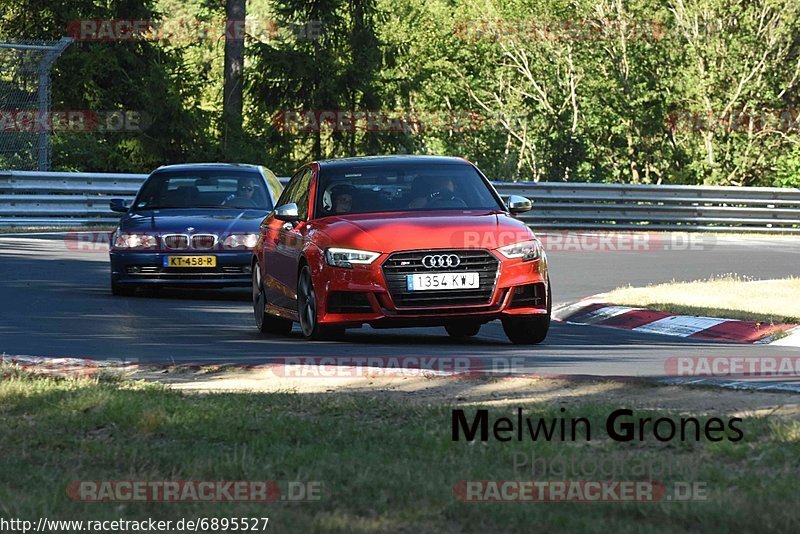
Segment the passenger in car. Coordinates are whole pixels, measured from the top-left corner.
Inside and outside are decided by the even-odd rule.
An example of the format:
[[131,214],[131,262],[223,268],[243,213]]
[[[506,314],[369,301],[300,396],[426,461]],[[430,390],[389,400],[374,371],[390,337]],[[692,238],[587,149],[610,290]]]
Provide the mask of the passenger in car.
[[181,186],[174,190],[166,192],[164,204],[174,207],[190,207],[196,203],[200,195],[198,188],[192,184],[188,186]]

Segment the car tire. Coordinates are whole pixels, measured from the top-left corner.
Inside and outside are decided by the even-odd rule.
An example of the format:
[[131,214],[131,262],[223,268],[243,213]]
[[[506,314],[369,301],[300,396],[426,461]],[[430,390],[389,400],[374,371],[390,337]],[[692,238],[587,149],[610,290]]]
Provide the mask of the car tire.
[[546,337],[550,323],[550,315],[537,315],[535,316],[526,316],[510,318],[504,318],[502,321],[503,328],[506,335],[513,344],[528,345],[541,343]]
[[538,344],[542,342],[546,338],[549,328],[551,320],[552,296],[550,282],[548,277],[547,286],[547,295],[548,301],[546,314],[511,317],[507,317],[502,320],[503,329],[506,335],[513,344],[527,345]]
[[120,284],[112,280],[111,283],[111,292],[113,296],[130,296],[134,295],[136,290],[135,286],[125,285]]
[[446,325],[445,328],[449,336],[458,339],[463,339],[477,335],[480,329],[481,325],[480,323],[466,322],[461,322],[457,323],[451,323]]
[[312,277],[310,268],[306,265],[302,267],[298,279],[297,295],[298,311],[298,317],[300,322],[301,332],[306,339],[312,341],[332,339],[340,337],[344,334],[344,328],[340,327],[322,325],[317,321],[318,313],[318,303]]
[[260,267],[258,263],[254,263],[252,281],[254,314],[257,327],[261,333],[281,335],[290,335],[293,321],[271,315],[266,312],[266,293],[264,289]]

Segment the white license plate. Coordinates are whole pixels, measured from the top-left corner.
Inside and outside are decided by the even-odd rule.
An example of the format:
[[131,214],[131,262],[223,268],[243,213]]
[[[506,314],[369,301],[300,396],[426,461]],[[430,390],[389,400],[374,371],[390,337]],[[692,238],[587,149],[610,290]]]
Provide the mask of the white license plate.
[[426,273],[407,275],[407,290],[412,291],[435,290],[476,289],[480,287],[480,282],[479,273],[473,272],[460,272],[458,273]]

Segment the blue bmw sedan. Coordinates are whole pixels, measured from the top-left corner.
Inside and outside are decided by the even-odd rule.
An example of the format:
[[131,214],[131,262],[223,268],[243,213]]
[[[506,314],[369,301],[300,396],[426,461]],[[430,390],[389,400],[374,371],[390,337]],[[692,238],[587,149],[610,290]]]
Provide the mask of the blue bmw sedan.
[[111,200],[111,210],[125,214],[112,235],[110,246],[111,286],[113,295],[130,295],[139,287],[174,286],[215,287],[250,287],[252,251],[259,237],[260,223],[273,208],[283,188],[274,173],[261,166],[234,164],[208,164],[175,165],[160,167],[147,178],[130,206],[122,199]]

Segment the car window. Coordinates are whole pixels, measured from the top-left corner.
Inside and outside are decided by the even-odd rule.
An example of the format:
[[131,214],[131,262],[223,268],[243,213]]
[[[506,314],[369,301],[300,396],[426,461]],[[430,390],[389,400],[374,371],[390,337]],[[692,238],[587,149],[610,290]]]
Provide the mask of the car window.
[[295,203],[298,207],[298,211],[301,219],[306,219],[308,215],[308,203],[311,180],[313,174],[310,169],[304,168],[296,173],[292,178],[280,198],[278,205],[282,205],[290,203]]
[[283,186],[279,180],[273,172],[266,168],[261,167],[266,178],[268,187],[270,191],[273,198],[278,199],[283,191]]
[[321,169],[316,198],[315,217],[346,214],[430,210],[504,210],[505,208],[476,169],[469,164],[418,165],[400,164],[339,166]]
[[133,207],[134,211],[139,210],[181,208],[226,208],[271,210],[273,206],[264,182],[260,174],[248,171],[199,169],[201,170],[169,171],[154,172],[148,179],[137,196]]
[[306,169],[298,183],[297,198],[296,203],[298,206],[299,215],[301,219],[307,219],[308,215],[309,199],[310,189],[313,173],[310,169]]
[[293,198],[296,198],[294,194],[298,186],[300,178],[304,171],[304,169],[299,170],[290,179],[287,185],[279,198],[277,205],[280,206],[293,202],[294,202]]

